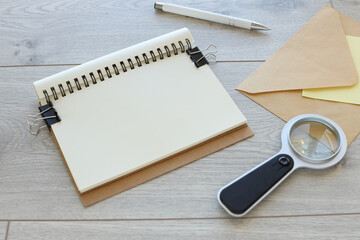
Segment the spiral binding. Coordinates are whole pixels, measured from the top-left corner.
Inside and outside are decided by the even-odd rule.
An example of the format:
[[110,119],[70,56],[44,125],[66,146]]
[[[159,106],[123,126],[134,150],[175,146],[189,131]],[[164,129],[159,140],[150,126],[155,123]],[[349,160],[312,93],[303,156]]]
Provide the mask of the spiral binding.
[[[115,75],[119,75],[120,73],[119,69],[122,69],[122,72],[127,72],[128,70],[123,60],[118,63],[120,67],[115,63],[111,65],[111,67],[107,66],[103,69],[98,69],[95,73],[91,72],[88,74],[93,84],[98,84],[95,75],[96,73],[101,81],[105,81],[105,76],[108,78],[112,78],[112,74],[110,68],[112,68]],[[171,57],[171,53],[170,48],[173,50],[174,55],[178,55],[180,49],[181,54],[186,51],[185,46],[186,44],[188,49],[192,49],[190,40],[186,38],[185,40],[185,44],[182,41],[178,41],[178,48],[175,43],[171,43],[170,47],[166,45],[163,48],[165,49],[167,57]],[[64,84],[58,84],[57,88],[59,89],[62,97],[66,97],[66,91],[68,89],[70,94],[74,93],[74,89],[75,87],[78,91],[82,90],[79,78],[73,78],[73,85],[71,81],[68,81]],[[153,50],[149,51],[150,59],[147,54],[146,52],[141,55],[146,65],[150,63],[151,58],[152,62],[156,62],[157,58]],[[142,62],[139,56],[135,56],[136,64],[135,66],[133,60],[130,58],[124,61],[129,63],[129,66],[132,71],[136,66],[140,67],[143,66]],[[57,94],[56,87],[52,86],[50,89],[52,93],[54,100],[59,100],[59,94]],[[80,79],[83,81],[85,88],[89,87],[89,81],[86,75],[82,75]],[[164,55],[163,51],[159,48],[157,48],[156,51],[160,60],[164,59]],[[50,97],[46,88],[43,92],[46,102],[50,104]]]

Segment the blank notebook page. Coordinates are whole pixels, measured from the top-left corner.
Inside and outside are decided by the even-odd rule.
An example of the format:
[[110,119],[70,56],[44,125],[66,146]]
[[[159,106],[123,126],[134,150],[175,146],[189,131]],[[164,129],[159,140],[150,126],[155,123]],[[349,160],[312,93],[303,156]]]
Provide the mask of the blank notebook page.
[[123,72],[97,84],[54,101],[54,106],[61,117],[62,121],[51,126],[79,192],[84,192],[158,161],[246,123],[245,118],[211,70],[207,64],[197,69],[186,53],[171,56],[171,57]]

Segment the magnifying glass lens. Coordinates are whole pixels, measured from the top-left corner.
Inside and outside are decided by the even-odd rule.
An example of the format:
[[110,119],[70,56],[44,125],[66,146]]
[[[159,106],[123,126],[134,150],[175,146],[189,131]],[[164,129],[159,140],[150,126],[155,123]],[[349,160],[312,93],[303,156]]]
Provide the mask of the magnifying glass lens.
[[290,131],[290,142],[294,150],[299,154],[306,158],[314,160],[322,160],[327,159],[331,157],[336,154],[340,144],[339,135],[332,129],[328,126],[320,122],[312,121],[306,121],[298,124],[293,127]]

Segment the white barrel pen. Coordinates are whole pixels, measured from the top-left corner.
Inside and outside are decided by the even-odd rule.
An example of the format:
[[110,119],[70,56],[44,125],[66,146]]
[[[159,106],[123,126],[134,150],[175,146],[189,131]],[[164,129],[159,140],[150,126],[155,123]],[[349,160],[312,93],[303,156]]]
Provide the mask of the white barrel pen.
[[201,10],[195,9],[167,3],[155,2],[154,7],[155,9],[170,13],[186,16],[190,17],[209,21],[223,24],[241,28],[252,30],[269,30],[271,29],[259,23],[254,22],[249,20],[233,17],[216,13],[209,12]]

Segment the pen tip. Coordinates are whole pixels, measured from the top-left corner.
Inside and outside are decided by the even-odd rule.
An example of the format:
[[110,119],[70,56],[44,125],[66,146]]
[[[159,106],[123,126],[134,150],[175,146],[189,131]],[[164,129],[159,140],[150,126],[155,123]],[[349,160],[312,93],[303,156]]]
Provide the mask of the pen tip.
[[251,29],[254,30],[272,30],[264,25],[257,23],[253,22],[252,24],[251,22]]

